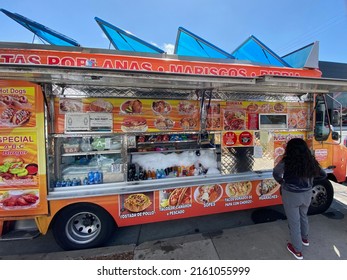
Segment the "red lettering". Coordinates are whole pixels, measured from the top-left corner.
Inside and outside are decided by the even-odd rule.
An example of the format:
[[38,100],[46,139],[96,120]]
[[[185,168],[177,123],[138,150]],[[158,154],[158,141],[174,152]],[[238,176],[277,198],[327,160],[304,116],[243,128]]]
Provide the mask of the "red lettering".
[[170,64],[169,66],[169,70],[170,72],[181,73],[183,72],[183,65],[178,65]]
[[61,64],[64,66],[75,66],[75,62],[73,58],[69,57],[65,57],[61,60]]
[[239,70],[239,76],[242,76],[246,77],[247,75],[247,70],[242,68],[240,69]]
[[105,59],[104,64],[103,62],[102,68],[114,68],[114,67],[111,60],[109,59]]
[[136,62],[131,62],[130,66],[130,70],[140,70],[140,67],[138,63]]
[[124,70],[128,69],[128,61],[122,61],[116,60],[115,63],[115,68],[118,69],[126,69]]
[[37,55],[31,55],[28,57],[28,61],[33,64],[41,64],[40,57]]
[[203,74],[204,72],[204,68],[199,66],[195,67],[194,66],[195,74]]
[[184,72],[186,73],[193,74],[193,70],[191,66],[186,66]]
[[260,76],[269,74],[267,70],[260,70]]
[[228,74],[230,76],[238,76],[238,72],[237,69],[233,68],[230,68]]
[[218,74],[221,76],[226,76],[228,72],[227,69],[223,68],[221,68],[220,70],[219,68]]
[[210,69],[210,73],[213,75],[217,75],[218,73],[218,69],[215,67],[211,67]]
[[152,71],[152,64],[148,62],[145,62],[141,64],[141,67],[143,70]]
[[15,59],[14,63],[23,64],[25,64],[25,59],[23,55],[17,55]]
[[53,56],[49,56],[47,57],[48,63],[48,65],[59,65],[60,61],[59,57]]
[[87,59],[85,58],[76,58],[76,66],[80,67],[85,66],[86,66],[86,63]]
[[4,59],[4,63],[11,63],[11,61],[14,57],[14,55],[9,55],[11,54],[7,55],[1,55],[1,58]]

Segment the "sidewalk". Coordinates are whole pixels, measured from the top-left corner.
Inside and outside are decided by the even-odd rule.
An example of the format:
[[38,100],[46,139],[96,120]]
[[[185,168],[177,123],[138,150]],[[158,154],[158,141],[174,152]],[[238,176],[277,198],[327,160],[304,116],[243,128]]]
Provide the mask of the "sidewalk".
[[[124,259],[147,260],[220,260],[294,260],[293,256],[287,251],[286,246],[289,236],[286,220],[278,220],[273,222],[252,225],[228,229],[218,233],[208,234],[195,234],[143,243],[137,246],[133,245],[115,246],[87,250],[28,255],[6,256],[1,259],[21,259],[42,260],[75,259]],[[347,187],[334,183],[335,193],[335,200],[331,208],[326,213],[309,217],[310,225],[310,246],[303,249],[304,260],[347,260]]]

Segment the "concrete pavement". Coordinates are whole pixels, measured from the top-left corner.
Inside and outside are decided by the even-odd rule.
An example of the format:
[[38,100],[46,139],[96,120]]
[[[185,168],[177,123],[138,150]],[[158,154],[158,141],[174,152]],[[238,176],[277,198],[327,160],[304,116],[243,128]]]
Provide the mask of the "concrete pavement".
[[[193,234],[184,236],[141,243],[137,247],[135,244],[106,247],[88,250],[62,252],[28,255],[14,255],[0,257],[0,259],[27,259],[35,260],[81,259],[90,259],[104,257],[104,259],[115,259],[114,256],[126,253],[136,260],[229,260],[291,260],[295,258],[286,250],[286,244],[290,238],[286,220],[277,220],[277,221],[244,226],[207,234]],[[347,260],[347,187],[339,184],[334,184],[335,194],[333,205],[326,213],[309,217],[310,225],[309,247],[305,247],[303,251],[304,259],[309,260]]]

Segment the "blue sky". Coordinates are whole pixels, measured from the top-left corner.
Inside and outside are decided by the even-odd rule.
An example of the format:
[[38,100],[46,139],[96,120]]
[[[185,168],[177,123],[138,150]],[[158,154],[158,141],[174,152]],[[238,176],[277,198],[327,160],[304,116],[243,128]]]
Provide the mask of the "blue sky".
[[[0,0],[0,7],[27,17],[76,40],[84,47],[101,48],[109,48],[109,42],[93,18],[98,17],[118,27],[128,31],[140,38],[170,52],[175,44],[177,29],[181,26],[228,52],[231,52],[252,34],[276,53],[281,56],[315,41],[320,41],[319,60],[347,63],[347,0],[289,0],[285,1],[277,0],[172,0],[68,0],[52,1],[42,0]],[[1,28],[0,37],[0,42],[20,42],[31,43],[33,39],[33,34],[4,14],[0,12],[0,24]]]

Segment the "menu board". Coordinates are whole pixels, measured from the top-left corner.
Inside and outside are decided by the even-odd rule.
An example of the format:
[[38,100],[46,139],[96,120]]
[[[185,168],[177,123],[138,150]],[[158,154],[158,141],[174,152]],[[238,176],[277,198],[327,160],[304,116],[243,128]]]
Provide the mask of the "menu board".
[[163,221],[169,219],[177,219],[239,210],[282,204],[281,197],[279,193],[280,186],[273,178],[260,181],[247,181],[217,184],[203,185],[162,190],[131,194],[119,195],[119,210],[116,222],[120,225],[131,225],[148,222]]
[[[83,113],[89,121],[89,115],[98,113],[99,115],[108,113],[112,118],[111,122],[113,127],[104,132],[108,132],[112,131],[116,133],[132,132],[158,132],[175,131],[179,132],[188,131],[200,131],[200,118],[199,105],[198,101],[176,100],[130,99],[98,98],[88,98],[76,99],[63,98],[55,100],[56,124],[56,133],[65,133],[68,126],[68,131],[74,131],[80,128],[80,132],[90,129],[92,123],[84,124],[73,120],[69,126],[68,118],[75,114],[83,121]],[[77,128],[73,125],[77,123]],[[110,123],[108,118],[107,123]]]
[[24,82],[0,81],[0,191],[0,216],[42,214],[47,213],[46,188],[45,146],[43,104],[43,97],[39,87],[29,83]]
[[300,138],[306,140],[307,138],[307,132],[293,131],[291,132],[276,132],[274,135],[274,165],[275,165],[282,159],[285,152],[285,149],[288,141],[293,138]]
[[[106,98],[83,98],[79,99],[71,98],[57,98],[55,101],[55,117],[57,133],[63,133],[67,123],[66,119],[71,113],[75,114],[108,113],[112,119],[113,128],[105,129],[114,133],[135,132],[179,132],[200,131],[200,106],[199,101],[195,100],[144,99]],[[208,131],[246,131],[259,130],[259,118],[261,114],[287,116],[286,119],[285,129],[307,129],[309,126],[309,107],[307,103],[299,102],[231,101],[209,101],[204,104],[206,116],[206,122],[204,125]]]

